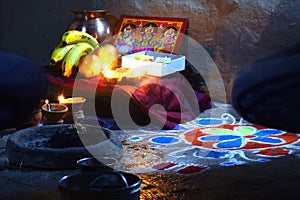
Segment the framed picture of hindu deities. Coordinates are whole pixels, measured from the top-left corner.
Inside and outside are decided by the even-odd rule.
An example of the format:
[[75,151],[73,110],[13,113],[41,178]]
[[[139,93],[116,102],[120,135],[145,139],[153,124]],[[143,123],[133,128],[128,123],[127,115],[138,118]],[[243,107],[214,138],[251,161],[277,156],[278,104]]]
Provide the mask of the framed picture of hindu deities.
[[172,53],[176,53],[179,49],[182,38],[187,28],[188,24],[188,18],[153,17],[143,16],[136,16],[122,15],[120,18],[119,23],[116,29],[116,46],[120,54],[123,55],[134,53],[147,50],[159,52]]

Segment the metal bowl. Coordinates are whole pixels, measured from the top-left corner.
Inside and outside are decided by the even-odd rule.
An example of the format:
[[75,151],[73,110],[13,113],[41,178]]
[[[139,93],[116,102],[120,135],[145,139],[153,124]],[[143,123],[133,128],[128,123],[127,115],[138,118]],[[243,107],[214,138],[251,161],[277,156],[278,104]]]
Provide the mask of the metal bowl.
[[110,171],[112,172],[89,172],[69,175],[62,177],[59,181],[58,185],[59,187],[61,200],[77,200],[88,199],[92,200],[96,199],[109,200],[140,200],[141,179],[137,175],[122,172]]

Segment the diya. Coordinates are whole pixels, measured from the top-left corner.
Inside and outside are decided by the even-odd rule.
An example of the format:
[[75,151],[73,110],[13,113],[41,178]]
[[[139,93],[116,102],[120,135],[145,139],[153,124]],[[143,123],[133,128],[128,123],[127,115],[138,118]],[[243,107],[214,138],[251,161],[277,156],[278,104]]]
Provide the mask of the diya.
[[64,117],[65,124],[66,123],[74,123],[73,115],[77,117],[75,118],[83,118],[84,116],[82,109],[83,106],[86,101],[86,98],[82,97],[76,97],[64,98],[62,94],[61,96],[58,97],[59,103],[61,105],[66,105],[68,109],[68,111]]
[[43,104],[41,108],[43,114],[46,119],[46,121],[42,124],[47,125],[57,124],[61,124],[64,122],[63,119],[66,114],[68,110],[68,108],[66,105],[55,103],[49,103],[48,99],[47,101],[46,99],[44,106]]

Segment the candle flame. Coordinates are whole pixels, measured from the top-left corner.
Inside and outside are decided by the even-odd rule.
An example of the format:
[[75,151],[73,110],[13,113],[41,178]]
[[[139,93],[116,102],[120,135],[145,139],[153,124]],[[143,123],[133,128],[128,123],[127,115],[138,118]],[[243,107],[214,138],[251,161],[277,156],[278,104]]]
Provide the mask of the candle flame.
[[47,98],[45,101],[45,104],[49,104],[49,100]]
[[64,97],[63,95],[60,95],[58,98],[59,103],[63,103],[65,98]]

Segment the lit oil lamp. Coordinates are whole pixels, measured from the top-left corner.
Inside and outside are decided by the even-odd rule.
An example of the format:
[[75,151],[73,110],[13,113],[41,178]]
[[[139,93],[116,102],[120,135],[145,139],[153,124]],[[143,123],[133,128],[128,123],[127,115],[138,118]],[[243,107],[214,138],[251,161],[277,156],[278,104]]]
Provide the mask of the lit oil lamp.
[[64,98],[63,94],[58,97],[59,104],[66,105],[68,108],[68,112],[65,116],[64,119],[66,123],[74,123],[73,116],[73,115],[76,116],[77,120],[78,118],[82,118],[84,117],[82,109],[83,106],[86,101],[86,98],[82,97],[76,97]]
[[50,103],[49,100],[45,100],[45,104],[41,106],[42,112],[46,120],[43,124],[43,125],[60,124],[64,122],[63,120],[64,116],[67,112],[68,111],[68,107],[66,105],[55,103]]
[[115,84],[121,80],[122,78],[121,74],[114,70],[112,70],[108,69],[107,71],[106,69],[103,75],[105,84],[106,83],[111,84]]

